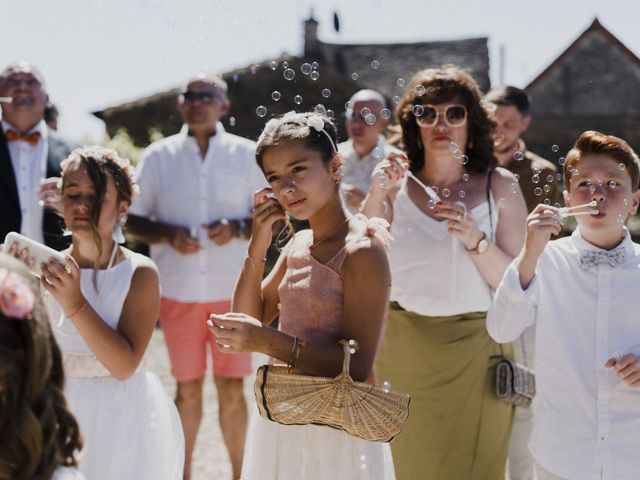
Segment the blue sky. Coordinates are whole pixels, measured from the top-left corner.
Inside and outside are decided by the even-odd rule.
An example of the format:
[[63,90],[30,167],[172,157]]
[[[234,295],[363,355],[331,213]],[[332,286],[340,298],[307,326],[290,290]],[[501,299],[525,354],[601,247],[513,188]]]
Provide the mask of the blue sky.
[[[640,37],[637,33],[637,23],[640,18],[640,3],[636,0],[538,0],[534,1],[506,0],[454,0],[436,2],[429,0],[185,0],[0,0],[2,7],[0,65],[19,59],[28,59],[40,67],[46,77],[50,94],[61,110],[60,131],[77,140],[89,137],[99,142],[103,125],[88,112],[177,86],[198,71],[222,71],[277,57],[282,53],[301,54],[304,22],[312,7],[320,26],[319,36],[324,41],[341,43],[404,42],[452,39],[489,36],[492,82],[498,82],[499,45],[504,45],[506,54],[505,81],[523,87],[561,53],[596,17],[636,54],[640,56]],[[333,31],[332,14],[338,12],[342,26],[340,34]]]

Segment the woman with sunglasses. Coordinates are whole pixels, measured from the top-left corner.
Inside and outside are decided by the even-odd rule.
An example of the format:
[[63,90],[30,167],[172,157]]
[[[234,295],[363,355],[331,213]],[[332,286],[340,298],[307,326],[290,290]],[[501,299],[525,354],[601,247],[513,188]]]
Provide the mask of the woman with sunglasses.
[[491,340],[485,328],[485,317],[491,302],[491,291],[497,287],[507,266],[522,246],[525,227],[526,207],[516,179],[510,172],[496,167],[491,133],[494,125],[481,103],[481,92],[471,76],[454,66],[419,71],[409,84],[398,105],[396,114],[400,129],[397,142],[404,150],[405,154],[392,154],[376,167],[364,208],[366,216],[385,216],[391,224],[392,241],[390,256],[393,281],[388,325],[376,366],[377,379],[412,395],[411,414],[402,432],[391,446],[398,479],[431,478],[440,480],[503,479],[513,412],[512,407],[498,399],[495,393],[494,370],[498,355],[511,353]]

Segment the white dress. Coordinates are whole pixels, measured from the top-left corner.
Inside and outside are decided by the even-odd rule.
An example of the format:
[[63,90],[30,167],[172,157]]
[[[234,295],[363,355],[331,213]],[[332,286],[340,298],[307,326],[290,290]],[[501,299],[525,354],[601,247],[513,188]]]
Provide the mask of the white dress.
[[[95,357],[72,323],[64,314],[61,307],[54,299],[49,304],[54,333],[62,351],[66,378],[65,393],[71,411],[77,419],[85,444],[79,459],[79,470],[90,480],[134,479],[139,480],[182,479],[184,458],[184,439],[180,420],[176,407],[166,393],[157,375],[144,371],[144,361],[135,373],[123,381],[116,380]],[[110,269],[97,271],[97,288],[102,291],[98,303],[98,293],[92,282],[93,269],[81,269],[81,289],[88,302],[111,328],[116,329],[135,269],[144,256],[126,250],[127,258]],[[102,288],[108,271],[106,289]]]

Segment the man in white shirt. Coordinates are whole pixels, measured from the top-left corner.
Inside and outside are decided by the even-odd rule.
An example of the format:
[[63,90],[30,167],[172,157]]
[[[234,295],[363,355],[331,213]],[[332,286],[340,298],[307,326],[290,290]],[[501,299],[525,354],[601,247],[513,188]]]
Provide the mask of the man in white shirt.
[[201,74],[190,80],[178,99],[178,107],[185,123],[180,133],[154,143],[146,149],[138,167],[138,182],[140,190],[131,207],[127,226],[130,232],[151,244],[151,256],[158,266],[162,290],[160,320],[169,352],[173,375],[177,381],[176,404],[181,416],[185,438],[185,479],[190,478],[191,459],[202,414],[202,392],[208,344],[213,357],[214,379],[218,393],[220,426],[230,457],[234,478],[240,477],[247,420],[247,408],[243,393],[243,378],[252,372],[250,354],[227,354],[218,350],[214,335],[207,330],[206,321],[211,313],[228,313],[236,279],[241,270],[251,226],[251,214],[254,192],[265,184],[264,176],[255,163],[255,143],[225,132],[219,120],[230,110],[226,83],[219,77]]
[[[566,157],[564,168],[565,208],[540,205],[528,216],[526,244],[504,274],[487,317],[487,327],[491,336],[498,342],[512,342],[529,326],[535,327],[535,363],[537,402],[533,431],[529,446],[535,460],[538,480],[554,479],[579,480],[628,480],[640,478],[640,332],[636,300],[640,297],[640,245],[633,243],[624,223],[627,217],[636,213],[640,199],[640,163],[637,156],[625,141],[612,136],[590,131],[582,134]],[[551,235],[560,233],[562,218],[575,214],[578,227],[571,236],[549,242]]]
[[17,231],[30,238],[60,250],[69,244],[62,235],[64,225],[60,216],[53,210],[55,202],[43,204],[39,200],[43,189],[51,191],[54,195],[57,190],[57,177],[60,173],[60,162],[76,147],[48,128],[43,119],[48,97],[43,76],[36,67],[25,61],[21,61],[8,65],[0,74],[0,96],[2,100],[2,119],[0,131],[0,203],[2,210],[0,217],[0,243],[8,232]]
[[344,200],[352,211],[358,210],[369,189],[372,172],[376,164],[385,159],[388,153],[398,150],[388,144],[383,134],[388,124],[391,113],[387,106],[384,96],[377,91],[366,89],[357,92],[349,99],[350,108],[346,111],[346,124],[349,140],[338,145],[338,149],[344,160],[344,174],[340,185]]

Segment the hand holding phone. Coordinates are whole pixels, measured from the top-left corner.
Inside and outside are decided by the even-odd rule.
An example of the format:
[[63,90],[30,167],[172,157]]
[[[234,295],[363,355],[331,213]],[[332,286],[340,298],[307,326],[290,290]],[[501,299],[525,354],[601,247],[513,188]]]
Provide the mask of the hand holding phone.
[[8,253],[13,249],[16,256],[20,254],[26,248],[28,253],[25,263],[33,274],[40,277],[42,273],[40,266],[43,263],[47,263],[50,259],[54,259],[66,267],[66,259],[63,254],[55,250],[16,232],[9,232],[4,239],[4,252]]

